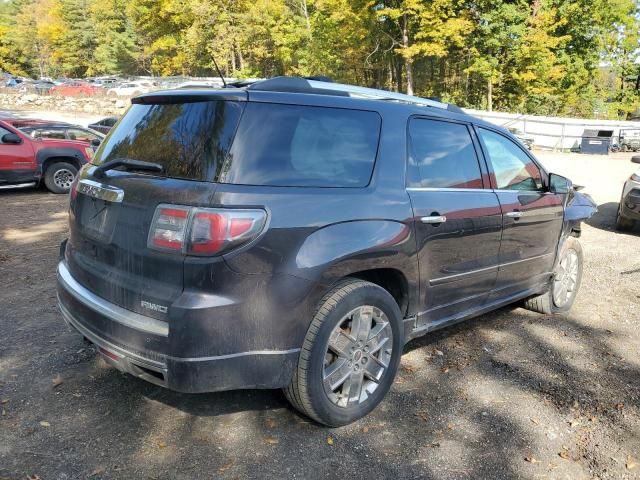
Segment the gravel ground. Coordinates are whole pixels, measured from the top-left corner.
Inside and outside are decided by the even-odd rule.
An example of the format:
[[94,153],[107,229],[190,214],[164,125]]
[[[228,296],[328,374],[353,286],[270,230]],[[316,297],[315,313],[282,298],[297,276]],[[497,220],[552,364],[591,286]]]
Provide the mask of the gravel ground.
[[572,312],[565,316],[542,316],[512,306],[408,343],[398,377],[386,400],[370,416],[348,427],[326,430],[292,411],[279,391],[242,391],[195,395],[176,394],[115,371],[97,357],[94,349],[65,327],[55,304],[55,269],[59,244],[66,234],[66,198],[40,191],[0,192],[0,463],[0,479],[41,479],[110,478],[132,479],[251,478],[432,478],[437,479],[500,478],[640,478],[640,235],[614,233],[612,226],[622,183],[634,169],[627,154],[606,158],[546,153],[540,156],[549,167],[585,185],[600,205],[600,212],[584,227],[582,240],[585,259],[583,283]]

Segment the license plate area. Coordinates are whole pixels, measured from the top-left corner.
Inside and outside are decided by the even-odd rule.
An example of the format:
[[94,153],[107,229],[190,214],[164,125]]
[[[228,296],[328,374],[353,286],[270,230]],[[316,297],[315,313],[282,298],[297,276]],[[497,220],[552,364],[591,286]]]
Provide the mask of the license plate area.
[[116,187],[101,184],[92,180],[84,179],[79,181],[77,187],[78,197],[78,210],[76,216],[79,220],[79,225],[85,235],[91,239],[105,243],[110,243],[113,236],[122,200],[124,196],[124,192],[120,189]]
[[82,231],[87,237],[102,243],[111,243],[115,229],[120,206],[120,204],[114,204],[108,201],[98,199],[90,197],[80,202],[77,218],[79,218],[79,225]]

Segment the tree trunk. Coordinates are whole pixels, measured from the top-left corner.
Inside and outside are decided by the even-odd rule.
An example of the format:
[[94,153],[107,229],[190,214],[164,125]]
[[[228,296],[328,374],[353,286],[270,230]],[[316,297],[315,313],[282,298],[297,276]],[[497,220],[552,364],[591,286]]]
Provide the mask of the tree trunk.
[[241,71],[244,70],[245,66],[244,58],[240,48],[237,49],[238,61],[238,66]]
[[490,113],[491,112],[493,107],[492,104],[492,91],[493,89],[492,80],[490,76],[487,81],[487,109]]
[[396,91],[398,92],[402,92],[403,88],[403,76],[402,72],[403,70],[402,59],[400,58],[399,57],[395,63],[395,75],[397,88]]
[[308,10],[307,1],[305,0],[301,0],[301,10],[303,15],[305,19],[307,31],[308,35],[311,40],[312,37],[312,32],[309,15]]
[[[406,93],[409,95],[413,95],[414,91],[413,76],[413,63],[411,59],[405,57],[405,62],[406,84],[407,82]],[[409,47],[408,29],[408,25],[407,14],[403,15],[402,40],[402,44],[404,49]]]

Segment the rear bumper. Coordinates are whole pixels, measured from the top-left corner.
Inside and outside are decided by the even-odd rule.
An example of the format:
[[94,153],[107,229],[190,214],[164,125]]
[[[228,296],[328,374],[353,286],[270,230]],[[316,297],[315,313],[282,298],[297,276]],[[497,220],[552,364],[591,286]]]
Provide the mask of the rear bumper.
[[57,286],[59,307],[66,322],[96,346],[107,362],[120,370],[150,382],[173,390],[190,393],[249,388],[279,388],[288,385],[297,361],[300,349],[247,351],[215,356],[185,357],[171,350],[171,332],[170,322],[165,322],[130,311],[108,302],[89,291],[77,282],[70,273],[65,262],[61,261],[58,266]]

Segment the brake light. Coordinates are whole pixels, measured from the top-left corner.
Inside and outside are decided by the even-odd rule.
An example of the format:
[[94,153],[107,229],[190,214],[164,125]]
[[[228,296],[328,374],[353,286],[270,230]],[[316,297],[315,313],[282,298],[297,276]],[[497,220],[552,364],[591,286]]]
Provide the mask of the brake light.
[[256,238],[264,228],[267,216],[265,210],[251,209],[244,209],[202,208],[165,205],[160,205],[156,210],[149,234],[148,247],[158,250],[177,252],[194,255],[215,255],[224,253]]
[[72,184],[70,188],[70,197],[72,201],[75,200],[78,194],[77,189],[77,187],[79,179],[79,175],[76,175],[76,177],[72,183]]
[[185,244],[186,232],[190,209],[177,207],[167,207],[159,206],[155,213],[151,228],[148,242],[150,247],[160,250],[176,251],[179,252],[183,250]]

